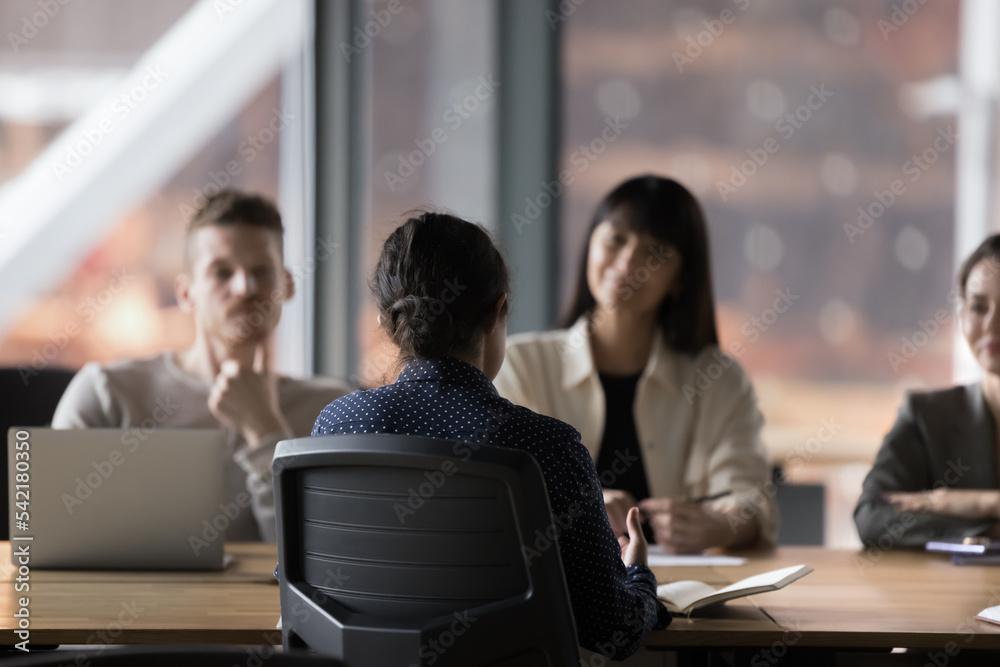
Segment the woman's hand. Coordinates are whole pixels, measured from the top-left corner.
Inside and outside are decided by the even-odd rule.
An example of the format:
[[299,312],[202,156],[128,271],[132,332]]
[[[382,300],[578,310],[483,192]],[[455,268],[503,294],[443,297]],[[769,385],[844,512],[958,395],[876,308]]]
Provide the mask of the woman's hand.
[[637,506],[635,499],[631,494],[625,491],[610,489],[603,489],[603,495],[604,501],[610,525],[613,531],[616,536],[623,536],[627,535],[626,517],[631,509]]
[[732,545],[736,537],[736,531],[730,528],[725,514],[706,509],[701,503],[694,503],[684,500],[664,498],[650,498],[639,503],[639,507],[647,516],[657,544],[662,545],[667,552],[683,554],[698,553],[710,547],[727,547]]
[[621,556],[626,567],[636,564],[647,565],[647,543],[642,530],[639,511],[637,507],[633,507],[627,512],[626,517],[627,536],[619,536],[618,541],[621,548]]
[[995,519],[1000,517],[1000,490],[957,489],[942,487],[936,489],[914,492],[889,492],[884,494],[885,499],[904,512],[927,512],[971,518]]

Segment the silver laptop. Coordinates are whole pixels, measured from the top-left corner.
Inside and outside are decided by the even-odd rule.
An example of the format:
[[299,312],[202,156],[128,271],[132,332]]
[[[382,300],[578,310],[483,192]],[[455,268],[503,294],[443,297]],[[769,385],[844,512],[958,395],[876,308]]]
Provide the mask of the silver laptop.
[[16,566],[27,547],[31,568],[70,569],[218,569],[222,568],[224,533],[213,526],[226,503],[226,448],[218,430],[175,429],[135,430],[105,429],[56,430],[38,427],[11,427],[8,433],[8,464],[11,552]]

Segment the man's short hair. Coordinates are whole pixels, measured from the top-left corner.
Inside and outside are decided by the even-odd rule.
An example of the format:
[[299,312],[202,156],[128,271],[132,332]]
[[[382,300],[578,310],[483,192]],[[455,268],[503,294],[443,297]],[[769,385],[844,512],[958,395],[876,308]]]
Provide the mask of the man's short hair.
[[209,198],[196,210],[188,224],[185,239],[185,264],[190,267],[192,260],[192,239],[198,230],[210,226],[223,226],[239,224],[254,227],[269,229],[277,233],[280,243],[283,239],[284,229],[280,214],[274,204],[269,200],[263,197],[230,189],[224,189]]

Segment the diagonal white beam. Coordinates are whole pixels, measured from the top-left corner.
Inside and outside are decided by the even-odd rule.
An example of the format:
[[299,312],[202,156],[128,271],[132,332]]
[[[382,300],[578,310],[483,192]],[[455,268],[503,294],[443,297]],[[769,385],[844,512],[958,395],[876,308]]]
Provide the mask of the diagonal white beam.
[[0,336],[14,322],[31,297],[45,293],[59,283],[129,210],[143,201],[166,181],[250,100],[301,47],[306,17],[304,0],[201,0],[151,48],[117,88],[70,126],[18,177],[0,189]]

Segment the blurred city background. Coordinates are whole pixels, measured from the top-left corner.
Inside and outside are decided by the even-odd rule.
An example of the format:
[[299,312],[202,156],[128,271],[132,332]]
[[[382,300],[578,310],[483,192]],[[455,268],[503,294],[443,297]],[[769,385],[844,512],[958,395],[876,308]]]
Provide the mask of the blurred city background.
[[[987,191],[966,190],[987,203],[978,227],[957,219],[960,113],[976,105],[965,59],[996,58],[978,49],[969,2],[872,0],[569,0],[535,3],[538,23],[553,34],[557,65],[555,169],[569,174],[563,193],[505,208],[497,188],[505,80],[497,63],[506,35],[495,28],[508,3],[460,0],[354,2],[356,22],[332,48],[360,70],[364,86],[349,89],[359,118],[352,176],[363,184],[363,202],[343,225],[352,233],[325,242],[357,251],[346,277],[356,317],[344,322],[349,374],[358,385],[382,383],[393,366],[365,289],[381,241],[409,209],[433,205],[485,223],[503,240],[554,238],[548,319],[535,318],[527,328],[550,328],[568,299],[594,206],[609,189],[630,176],[651,171],[678,179],[695,193],[707,213],[723,350],[741,342],[739,359],[756,387],[767,423],[764,442],[792,480],[826,483],[828,546],[857,545],[851,514],[863,477],[907,390],[942,386],[971,376],[956,337],[953,290],[957,256],[998,221]],[[187,214],[202,196],[225,184],[277,198],[291,233],[285,256],[301,286],[278,354],[286,371],[305,374],[320,370],[310,333],[316,314],[310,285],[323,238],[310,218],[312,190],[326,187],[302,166],[327,118],[310,118],[312,22],[309,2],[221,2],[114,0],[1,0],[0,10],[0,214],[27,210],[26,219],[0,219],[0,230],[36,224],[41,241],[57,246],[65,234],[90,241],[53,258],[35,248],[30,271],[14,274],[0,261],[3,282],[20,297],[0,318],[0,365],[39,368],[146,355],[189,344],[192,324],[177,309],[173,286]],[[251,51],[269,39],[282,40],[270,62],[230,86],[232,61],[199,35],[195,12],[225,25],[252,4],[275,4],[300,21],[286,29],[254,33]],[[79,120],[123,93],[127,104],[165,104],[145,130],[118,102],[114,131],[157,135],[172,157],[105,131],[106,151],[94,140],[94,164],[62,169],[89,126]],[[150,51],[170,40],[205,55],[201,84],[182,70],[140,85]],[[995,61],[975,76],[993,77],[992,116],[961,126],[963,139],[977,137],[983,154],[970,168],[995,187]],[[514,259],[514,312],[537,289]],[[111,205],[77,223],[74,209],[96,192]],[[531,203],[554,212],[555,230],[516,222],[532,215]],[[51,220],[24,204],[51,198],[65,205]],[[126,193],[118,173],[140,172],[144,188]],[[198,93],[173,93],[186,84]]]

